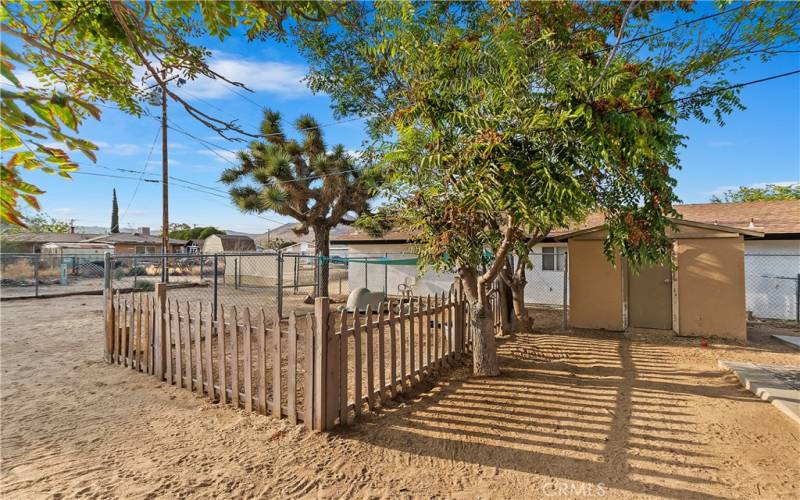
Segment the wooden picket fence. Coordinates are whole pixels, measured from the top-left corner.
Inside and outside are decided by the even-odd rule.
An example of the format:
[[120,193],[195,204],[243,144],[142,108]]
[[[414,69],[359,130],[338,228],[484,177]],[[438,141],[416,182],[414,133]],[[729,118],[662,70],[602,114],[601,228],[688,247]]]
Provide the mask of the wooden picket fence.
[[106,297],[105,351],[107,362],[125,366],[218,402],[303,424],[310,429],[325,430],[347,422],[364,411],[370,410],[447,368],[470,346],[469,310],[463,297],[448,295],[390,301],[361,313],[331,311],[328,298],[316,299],[314,314],[297,315],[292,312],[287,321],[264,312],[220,306],[215,320],[211,305],[194,302],[168,300],[166,285],[157,284],[155,294],[140,293],[125,295],[116,294]]

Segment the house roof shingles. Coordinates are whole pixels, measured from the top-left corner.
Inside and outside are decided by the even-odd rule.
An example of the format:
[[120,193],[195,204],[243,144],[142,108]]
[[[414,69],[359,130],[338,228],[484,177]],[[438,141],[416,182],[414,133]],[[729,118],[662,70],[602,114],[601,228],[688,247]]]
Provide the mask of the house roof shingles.
[[[800,237],[800,200],[780,200],[778,201],[764,201],[733,203],[716,203],[675,205],[675,209],[681,214],[684,220],[763,232],[766,237]],[[367,243],[371,242],[394,243],[408,242],[413,240],[413,233],[401,230],[390,230],[380,237],[375,238],[360,230],[355,230],[331,239],[331,243]],[[549,235],[551,237],[558,236],[566,233],[598,226],[604,222],[603,213],[596,212],[588,216],[583,222],[572,227],[553,230]]]

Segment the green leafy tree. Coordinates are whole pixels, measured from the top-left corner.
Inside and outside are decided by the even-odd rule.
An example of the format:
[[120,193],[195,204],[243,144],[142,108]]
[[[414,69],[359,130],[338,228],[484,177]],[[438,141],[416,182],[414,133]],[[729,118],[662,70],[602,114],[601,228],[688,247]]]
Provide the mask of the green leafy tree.
[[186,224],[170,224],[174,228],[179,228],[170,230],[170,237],[175,239],[188,240],[203,240],[212,235],[221,234],[225,234],[225,231],[224,231],[212,226],[202,226],[190,227]]
[[676,152],[683,139],[676,126],[679,119],[694,117],[708,122],[708,113],[720,123],[726,113],[741,106],[737,94],[719,74],[756,53],[766,57],[797,40],[798,6],[760,4],[717,17],[722,38],[693,36],[695,24],[658,34],[650,19],[660,11],[693,10],[691,3],[632,2],[624,3],[436,3],[386,2],[366,8],[355,4],[348,9],[349,20],[338,29],[299,31],[300,39],[313,68],[309,78],[312,88],[331,94],[338,114],[368,116],[371,133],[385,141],[378,146],[390,182],[388,195],[395,205],[395,221],[416,233],[421,263],[458,272],[474,310],[474,373],[481,375],[498,374],[488,291],[515,252],[526,265],[529,244],[554,227],[564,227],[593,210],[603,210],[607,221],[606,256],[625,258],[634,270],[646,264],[670,259],[670,242],[665,232],[672,226],[675,181],[669,171],[680,166]]
[[[295,127],[302,136],[302,141],[287,138],[281,126],[280,113],[265,109],[260,131],[267,141],[252,141],[249,150],[240,153],[240,167],[225,170],[221,177],[222,182],[233,186],[230,191],[232,198],[242,211],[253,213],[273,212],[293,218],[300,223],[294,230],[298,235],[314,230],[315,252],[319,259],[318,294],[328,296],[329,257],[330,253],[330,229],[340,224],[350,224],[359,215],[369,211],[368,202],[374,191],[376,179],[372,173],[358,166],[341,144],[328,150],[321,129],[315,119],[306,114],[296,120]],[[251,183],[239,185],[245,180]]]
[[727,203],[782,200],[800,200],[800,183],[787,184],[789,185],[773,184],[768,184],[763,187],[750,187],[742,186],[734,190],[726,190],[721,196],[713,195],[711,199],[712,203]]
[[22,214],[21,218],[24,225],[12,224],[5,222],[1,226],[0,231],[4,234],[10,234],[26,232],[37,233],[67,233],[71,231],[72,225],[70,222],[57,219],[43,212],[28,215]]
[[[123,111],[140,116],[153,86],[165,89],[168,98],[201,123],[223,135],[248,133],[235,124],[206,113],[182,97],[172,84],[199,78],[222,80],[239,87],[245,87],[212,70],[208,62],[210,51],[190,41],[207,33],[222,40],[238,29],[244,30],[248,39],[285,39],[287,22],[297,25],[325,20],[339,10],[339,3],[306,1],[247,2],[232,1],[208,2],[193,1],[173,2],[162,0],[139,2],[80,0],[70,2],[15,0],[0,3],[0,27],[4,39],[0,71],[17,89],[1,91],[3,110],[0,119],[0,149],[3,153],[0,195],[0,214],[5,222],[22,225],[19,200],[36,209],[42,190],[21,178],[20,169],[39,170],[67,178],[78,168],[67,150],[78,150],[94,161],[95,145],[76,135],[80,124],[89,117],[99,120],[102,114],[93,102],[97,100],[113,103]],[[43,83],[43,88],[24,87],[16,75],[19,64],[28,69]],[[22,43],[18,50],[13,50],[4,42],[13,38]],[[48,139],[64,145],[56,147],[44,143]],[[143,67],[146,77],[139,76]]]
[[112,189],[112,203],[111,218],[110,233],[119,233],[119,212],[116,193],[116,189]]

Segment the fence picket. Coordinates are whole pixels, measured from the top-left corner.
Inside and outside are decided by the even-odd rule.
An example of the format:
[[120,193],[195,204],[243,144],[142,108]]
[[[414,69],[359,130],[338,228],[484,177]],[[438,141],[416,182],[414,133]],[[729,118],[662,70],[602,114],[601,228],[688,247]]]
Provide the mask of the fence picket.
[[176,348],[176,359],[175,363],[177,375],[177,383],[178,387],[183,387],[183,358],[182,335],[182,320],[180,312],[180,304],[176,301],[172,301],[175,305],[176,309],[175,313],[176,323],[177,321],[176,329],[177,329],[175,342]]
[[258,395],[258,400],[257,411],[262,414],[267,415],[267,391],[266,368],[266,317],[262,308],[260,314],[260,320],[256,330],[257,344],[257,351]]
[[[186,335],[182,334],[182,338],[185,338],[184,352],[185,358],[185,365],[184,365],[186,377],[186,383],[185,387],[190,391],[194,390],[192,381],[193,377],[193,371],[191,333],[191,324],[190,305],[188,301],[184,304],[185,313],[183,317],[184,321],[184,327],[182,330]],[[180,306],[178,308],[180,312]]]
[[396,332],[395,323],[394,304],[390,301],[388,305],[389,307],[389,317],[390,343],[390,397],[394,398],[397,393],[397,371],[396,367],[397,363],[396,354]]
[[204,330],[205,346],[205,368],[206,394],[212,401],[214,398],[214,386],[215,380],[213,370],[213,352],[212,337],[213,327],[212,323],[213,313],[211,309],[211,303],[209,309],[208,319],[207,319],[201,323],[205,326]]
[[409,369],[408,373],[404,372],[401,376],[405,379],[408,374],[408,384],[409,388],[413,385],[413,381],[415,374],[415,330],[414,326],[415,322],[415,301],[414,297],[410,297],[408,305],[409,305],[408,315],[409,323],[409,340],[408,344],[409,352]]
[[371,306],[367,304],[366,313],[365,331],[366,341],[366,353],[367,357],[366,361],[367,367],[367,393],[368,407],[371,412],[375,408],[374,391],[374,361],[373,336],[374,332]]
[[295,311],[290,311],[287,340],[288,346],[287,375],[287,409],[289,421],[294,426],[297,422],[296,397],[297,390],[296,387],[297,361],[297,341],[296,318]]
[[439,294],[435,294],[434,299],[434,308],[435,312],[434,327],[433,353],[434,352],[433,364],[438,367],[440,364],[439,347],[439,343],[441,319],[441,303],[439,299]]
[[164,321],[164,329],[163,336],[165,337],[164,342],[164,352],[162,352],[161,356],[166,358],[166,372],[165,377],[168,384],[174,385],[172,347],[172,324],[171,303],[168,299],[161,310],[162,310],[165,316]]
[[[427,312],[424,320],[426,328],[426,362],[427,372],[430,373],[433,366],[432,351],[432,339],[435,335],[435,307],[433,310],[432,307],[431,297],[429,293],[427,296],[426,308]],[[432,321],[433,323],[433,332],[432,329]]]
[[137,371],[141,371],[141,354],[142,332],[143,311],[142,302],[142,294],[138,294],[138,301],[134,302],[135,318],[135,338],[133,356],[135,360],[135,366],[132,367]]
[[417,314],[418,338],[418,369],[417,373],[419,382],[423,380],[423,374],[424,364],[423,357],[424,337],[423,318],[426,313],[424,309],[424,303],[421,296],[419,302],[419,309]]
[[354,337],[355,345],[354,360],[355,364],[354,373],[355,392],[354,407],[354,411],[356,416],[360,415],[362,402],[362,370],[361,347],[360,314],[357,309],[354,314]]
[[203,373],[202,350],[201,331],[202,333],[202,302],[198,302],[198,308],[196,316],[195,326],[194,330],[195,364],[196,382],[195,391],[198,395],[202,395],[204,392]]
[[119,292],[115,292],[116,300],[116,320],[114,323],[114,331],[113,335],[114,339],[113,354],[113,362],[119,364],[120,360],[119,354],[121,347],[121,337],[122,325],[124,322],[124,318],[122,315],[122,303],[120,297]]
[[304,341],[304,350],[305,372],[304,389],[303,393],[304,399],[303,403],[304,417],[304,422],[307,428],[311,428],[313,417],[313,383],[314,365],[313,361],[314,345],[314,338],[313,334],[314,328],[313,320],[311,314],[306,314],[306,331]]
[[381,403],[383,403],[386,399],[386,393],[385,389],[386,383],[385,358],[385,336],[384,332],[385,324],[384,317],[386,302],[380,302],[378,306],[378,344],[379,356],[378,360],[379,364],[378,375],[378,392]]
[[239,408],[240,404],[239,388],[239,321],[238,308],[233,305],[233,316],[231,319],[231,327],[230,331],[231,335],[231,377],[232,403],[235,408]]
[[227,359],[225,335],[226,330],[225,321],[224,307],[219,307],[217,326],[217,344],[219,363],[219,386],[220,400],[223,404],[227,403],[227,370],[226,363]]
[[272,330],[272,375],[273,379],[272,384],[272,415],[277,418],[281,418],[281,407],[282,403],[281,390],[281,340],[280,329],[281,317],[276,314],[273,320],[274,322]]
[[244,310],[243,327],[244,331],[243,340],[244,370],[244,381],[245,409],[252,412],[252,355],[251,318],[249,308],[245,306]]
[[342,310],[340,318],[340,332],[337,336],[339,337],[339,369],[340,373],[339,398],[339,408],[340,424],[346,424],[348,419],[348,351],[348,338],[344,332],[347,330],[347,320],[348,314],[346,310]]

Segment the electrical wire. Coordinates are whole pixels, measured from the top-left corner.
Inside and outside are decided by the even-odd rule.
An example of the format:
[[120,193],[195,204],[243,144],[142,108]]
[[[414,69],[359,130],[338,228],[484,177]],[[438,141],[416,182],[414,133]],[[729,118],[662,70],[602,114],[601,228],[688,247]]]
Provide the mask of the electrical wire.
[[159,128],[157,131],[141,172],[139,177],[139,181],[136,185],[133,193],[120,219],[124,220],[138,192],[143,177],[146,171],[155,146],[162,130]]

